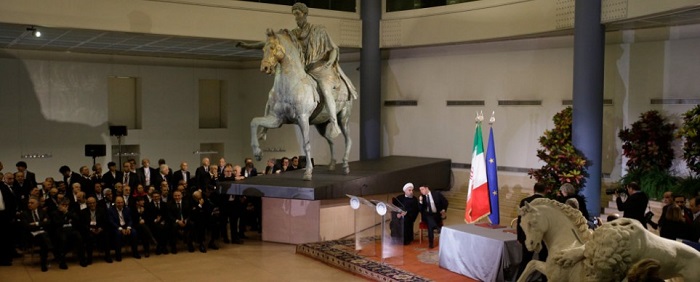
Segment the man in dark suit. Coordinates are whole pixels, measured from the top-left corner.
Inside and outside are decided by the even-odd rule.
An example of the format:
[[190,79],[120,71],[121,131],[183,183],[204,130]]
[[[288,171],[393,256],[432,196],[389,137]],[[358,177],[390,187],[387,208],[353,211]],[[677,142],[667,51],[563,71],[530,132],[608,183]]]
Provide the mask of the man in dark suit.
[[123,172],[117,170],[117,166],[115,162],[109,162],[108,165],[108,172],[107,172],[102,176],[102,180],[104,184],[104,188],[114,188],[114,186],[117,182],[121,182],[123,179]]
[[82,226],[83,237],[86,247],[87,263],[92,265],[93,251],[94,244],[96,245],[104,251],[104,260],[109,263],[112,263],[111,254],[111,236],[107,233],[109,229],[109,225],[106,214],[106,210],[98,205],[96,198],[90,196],[87,200],[87,204],[88,208],[80,211],[80,218]]
[[252,158],[245,158],[244,162],[245,164],[242,174],[245,178],[254,177],[258,175],[257,169],[254,166],[254,164]]
[[[520,225],[522,217],[518,216],[517,221],[517,239],[521,246],[522,252],[522,260],[519,266],[518,277],[522,274],[527,264],[532,260],[534,256],[534,252],[529,251],[525,246],[526,235]],[[543,198],[546,190],[546,186],[542,183],[537,182],[534,186],[534,194],[521,200],[519,206],[521,208],[526,204],[524,203],[529,203],[538,198]],[[539,261],[545,261],[548,254],[548,251],[545,244],[542,242],[542,248],[539,254]]]
[[190,205],[185,201],[183,200],[183,196],[181,192],[177,190],[173,192],[173,201],[168,202],[169,219],[171,220],[170,225],[172,228],[170,234],[170,244],[172,254],[177,254],[176,242],[177,238],[176,235],[182,230],[184,239],[187,244],[189,252],[194,252],[194,248],[191,236],[191,232],[192,226],[189,220],[191,209]]
[[25,181],[29,182],[29,187],[34,188],[32,187],[37,187],[37,182],[36,178],[35,173],[32,172],[27,170],[27,166],[26,162],[22,161],[20,161],[16,163],[17,172],[22,172],[24,175]]
[[210,176],[209,170],[210,162],[208,158],[203,158],[201,162],[202,166],[198,167],[195,173],[195,182],[196,188],[201,189],[205,189],[208,184],[211,180],[211,174]]
[[[163,160],[162,158],[158,160],[158,167],[162,166],[163,165],[167,165],[164,159]],[[168,165],[169,169],[168,167],[168,172],[167,174],[169,178],[171,178],[173,174],[173,170]]]
[[84,193],[88,196],[94,196],[94,182],[92,178],[91,179],[91,174],[90,170],[88,166],[82,166],[80,169],[80,177],[79,182],[81,185],[81,191],[86,192]]
[[18,200],[18,204],[22,205],[20,209],[24,209],[26,206],[30,190],[37,186],[31,186],[30,181],[26,180],[23,172],[15,172],[14,182],[12,185],[12,190]]
[[110,225],[114,240],[115,257],[116,261],[122,261],[122,256],[121,249],[125,240],[130,240],[131,244],[132,256],[137,259],[141,258],[138,252],[138,239],[136,230],[133,227],[132,217],[129,209],[125,207],[124,198],[119,195],[115,200],[115,206],[107,212]]
[[274,172],[277,173],[283,173],[289,170],[290,166],[289,162],[289,158],[285,157],[283,157],[278,165],[274,168]]
[[627,199],[624,203],[616,190],[615,194],[617,206],[619,211],[623,211],[624,213],[623,217],[627,218],[636,219],[643,225],[646,230],[647,224],[645,217],[645,212],[647,208],[648,204],[648,198],[646,194],[641,191],[641,187],[635,182],[631,182],[626,186],[628,195]]
[[177,183],[178,182],[173,183],[171,174],[170,176],[169,173],[169,167],[164,164],[159,167],[159,168],[158,172],[154,175],[152,177],[152,183],[151,181],[152,186],[160,188],[161,186],[164,181],[168,183],[168,188],[173,188]]
[[694,237],[690,239],[697,243],[700,238],[700,195],[690,199],[690,208],[694,218],[692,223],[693,229],[693,233]]
[[48,271],[48,264],[47,260],[48,254],[48,250],[53,248],[49,236],[48,231],[50,224],[48,216],[43,210],[39,209],[39,199],[35,197],[31,197],[28,201],[28,209],[23,211],[20,219],[28,236],[34,243],[40,247],[40,263],[42,272]]
[[68,199],[64,199],[59,203],[58,207],[50,221],[54,227],[53,228],[54,232],[53,239],[55,249],[54,252],[59,262],[59,268],[63,269],[67,269],[68,267],[65,260],[65,256],[68,250],[69,245],[71,245],[76,249],[81,267],[86,267],[87,263],[85,256],[82,235],[80,232],[80,221],[78,215],[69,210],[70,201]]
[[59,168],[59,171],[63,177],[63,181],[66,185],[66,194],[69,195],[72,193],[72,184],[77,183],[78,183],[80,179],[80,175],[77,173],[71,171],[70,167],[69,167],[65,165]]
[[150,247],[151,243],[154,239],[152,232],[148,223],[154,220],[154,212],[146,206],[146,196],[139,196],[135,198],[135,202],[130,208],[133,219],[132,220],[133,226],[136,230],[138,234],[143,247],[145,257],[150,257]]
[[131,187],[136,187],[140,182],[140,178],[138,174],[131,171],[131,163],[127,161],[123,163],[122,178],[120,182],[125,185],[127,185]]
[[446,217],[446,211],[448,207],[448,201],[439,191],[431,191],[427,185],[421,185],[420,188],[421,195],[419,199],[420,209],[422,216],[422,220],[426,222],[428,228],[429,248],[434,248],[434,229],[438,229],[442,224],[442,220]]
[[150,210],[150,218],[147,223],[149,225],[150,229],[155,237],[157,243],[156,250],[156,255],[164,254],[168,253],[167,247],[168,237],[170,230],[169,222],[170,222],[169,214],[166,203],[161,198],[161,194],[156,190],[152,195],[152,201],[146,204],[147,210]]
[[[137,174],[138,174],[141,182],[140,182],[144,187],[148,187],[152,185],[155,175],[159,173],[158,172],[155,168],[150,167],[150,160],[146,158],[142,160],[142,167],[137,170]],[[137,186],[136,185],[130,185],[128,186],[135,187]]]
[[177,171],[173,173],[173,175],[172,179],[174,184],[180,183],[180,181],[185,180],[186,182],[186,188],[188,188],[192,185],[189,181],[191,176],[190,177],[190,173],[188,170],[188,166],[187,162],[182,162],[180,165],[180,170]]
[[11,185],[6,184],[11,178],[14,182],[14,174],[9,172],[4,174],[4,182],[0,184],[0,229],[3,230],[0,234],[0,266],[12,266],[12,258],[14,254],[14,245],[13,232],[9,232],[9,230],[13,230],[13,221],[15,218],[17,210],[17,201],[11,189]]

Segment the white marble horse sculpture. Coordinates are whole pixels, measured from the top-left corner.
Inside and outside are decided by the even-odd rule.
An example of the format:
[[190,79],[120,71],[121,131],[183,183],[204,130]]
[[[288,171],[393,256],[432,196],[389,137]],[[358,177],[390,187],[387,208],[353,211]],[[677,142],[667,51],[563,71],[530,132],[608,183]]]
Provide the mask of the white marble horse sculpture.
[[[263,50],[264,54],[261,64],[261,71],[274,75],[274,85],[270,91],[265,109],[265,116],[253,118],[251,122],[251,136],[253,153],[257,160],[262,159],[262,152],[257,141],[266,139],[266,129],[277,128],[284,124],[295,124],[299,127],[301,132],[304,152],[308,161],[303,178],[308,181],[312,179],[313,166],[311,162],[310,125],[315,125],[320,134],[324,136],[330,147],[331,160],[329,166],[329,170],[334,170],[335,163],[332,138],[327,134],[326,129],[331,114],[337,115],[340,129],[345,139],[345,153],[342,160],[343,172],[348,175],[349,171],[348,159],[352,142],[350,138],[348,124],[352,106],[352,99],[349,99],[349,92],[345,84],[338,75],[334,95],[336,102],[337,113],[328,113],[320,100],[324,96],[319,94],[316,81],[306,72],[302,59],[299,42],[288,30],[281,30],[276,33],[268,29],[266,42]],[[259,127],[263,128],[258,132]]]
[[656,259],[661,263],[659,274],[660,278],[667,279],[678,277],[683,277],[685,281],[697,281],[700,277],[700,252],[680,242],[663,238],[645,229],[637,220],[622,218],[607,223],[598,228],[593,234],[592,238],[583,246],[559,252],[555,259],[561,266],[575,265],[583,260],[587,281],[621,281],[625,278],[630,267],[641,260],[649,258]]
[[583,263],[579,263],[563,266],[556,263],[551,254],[559,250],[579,247],[585,245],[591,234],[586,219],[581,215],[580,211],[569,206],[550,199],[540,198],[528,203],[518,211],[521,218],[521,227],[526,235],[525,247],[531,251],[538,252],[542,249],[541,241],[545,242],[550,254],[545,262],[534,260],[530,261],[520,277],[519,282],[525,281],[536,270],[545,275],[549,281],[568,281],[573,282],[584,281]]
[[683,276],[688,282],[700,277],[700,252],[682,243],[660,237],[647,230],[636,220],[624,218],[603,224],[594,232],[589,231],[585,220],[578,210],[552,200],[543,198],[534,200],[519,210],[521,225],[526,235],[526,247],[532,251],[539,251],[541,239],[545,241],[550,254],[546,262],[533,260],[528,264],[519,281],[525,281],[530,274],[536,270],[546,275],[550,281],[622,281],[632,265],[643,259],[652,258],[661,262],[660,277],[664,279]]

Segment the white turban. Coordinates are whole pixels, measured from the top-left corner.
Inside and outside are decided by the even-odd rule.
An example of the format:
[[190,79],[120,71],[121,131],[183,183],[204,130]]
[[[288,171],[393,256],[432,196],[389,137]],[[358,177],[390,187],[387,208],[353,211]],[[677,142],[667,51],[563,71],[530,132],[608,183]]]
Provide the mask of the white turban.
[[414,188],[414,185],[413,184],[409,182],[410,183],[406,183],[403,187],[403,191],[406,193],[407,193],[409,188]]

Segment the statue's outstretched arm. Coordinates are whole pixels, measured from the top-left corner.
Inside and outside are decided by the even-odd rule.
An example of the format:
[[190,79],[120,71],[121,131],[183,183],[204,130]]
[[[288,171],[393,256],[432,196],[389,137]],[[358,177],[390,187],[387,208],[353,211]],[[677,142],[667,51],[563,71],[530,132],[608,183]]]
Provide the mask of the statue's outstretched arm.
[[238,41],[235,46],[238,47],[246,49],[261,49],[265,46],[265,42],[261,41],[261,42],[250,43],[246,43],[242,42]]

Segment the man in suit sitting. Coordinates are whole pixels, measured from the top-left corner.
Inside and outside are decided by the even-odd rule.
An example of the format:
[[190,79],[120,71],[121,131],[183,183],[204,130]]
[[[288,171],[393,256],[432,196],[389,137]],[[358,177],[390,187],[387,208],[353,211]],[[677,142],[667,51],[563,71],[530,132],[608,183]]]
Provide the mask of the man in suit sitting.
[[39,199],[35,197],[31,197],[28,201],[28,209],[23,211],[20,219],[32,241],[40,247],[40,255],[41,271],[44,272],[48,270],[48,265],[47,260],[48,254],[48,250],[53,248],[51,244],[50,238],[47,232],[50,224],[47,214],[43,210],[39,209]]
[[189,252],[194,252],[194,247],[192,242],[191,233],[192,225],[189,220],[191,209],[190,205],[185,201],[183,199],[182,191],[177,190],[173,192],[173,200],[168,202],[169,219],[171,220],[169,226],[173,227],[170,233],[170,238],[171,253],[176,254],[177,252],[176,244],[179,231],[183,232],[184,240],[187,244]]
[[446,216],[446,210],[448,207],[448,201],[439,191],[431,191],[427,185],[421,185],[420,188],[421,195],[419,199],[420,209],[422,216],[422,220],[426,222],[428,228],[429,248],[434,248],[434,235],[433,230],[438,228],[442,225],[442,221]]
[[111,236],[107,232],[109,225],[105,209],[99,206],[95,197],[89,197],[87,200],[87,204],[88,208],[80,211],[80,217],[83,229],[83,237],[86,247],[87,261],[88,265],[92,264],[93,252],[93,246],[98,245],[104,252],[104,260],[109,263],[112,263],[111,254],[111,246],[110,242]]
[[76,250],[79,260],[81,266],[86,268],[87,264],[85,257],[82,235],[80,232],[80,221],[78,215],[69,210],[70,201],[64,198],[59,202],[58,209],[55,211],[51,221],[54,230],[53,241],[56,248],[54,251],[55,256],[59,262],[59,268],[64,269],[68,269],[65,259],[65,256],[68,250],[68,246],[72,245]]
[[156,250],[156,255],[169,253],[166,247],[168,239],[168,232],[170,232],[169,219],[169,212],[167,209],[166,204],[161,198],[161,193],[155,190],[152,194],[152,201],[146,205],[147,209],[151,211],[151,217],[147,223],[154,235],[157,243]]
[[[522,217],[518,216],[517,221],[517,239],[519,243],[520,241],[522,252],[522,260],[519,268],[518,277],[524,270],[529,261],[533,260],[534,253],[528,250],[525,246],[526,235],[520,225]],[[521,200],[519,206],[521,208],[526,204],[524,203],[529,203],[534,200],[538,198],[543,198],[546,191],[546,186],[542,183],[537,182],[534,186],[534,194]],[[542,249],[539,254],[539,261],[545,261],[548,253],[546,246],[543,242],[542,245]]]
[[127,238],[131,240],[131,244],[132,256],[137,259],[141,258],[137,249],[138,238],[135,229],[133,228],[132,217],[129,209],[125,207],[125,202],[123,197],[119,196],[115,199],[115,204],[113,208],[108,211],[108,216],[111,228],[114,235],[114,245],[116,261],[122,261],[122,255],[121,250],[123,243]]

